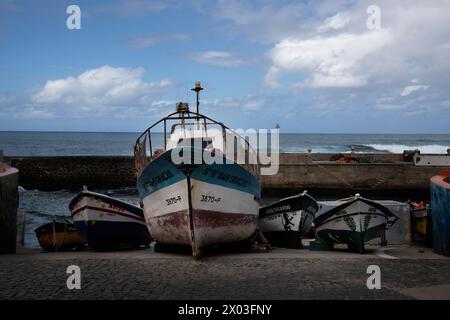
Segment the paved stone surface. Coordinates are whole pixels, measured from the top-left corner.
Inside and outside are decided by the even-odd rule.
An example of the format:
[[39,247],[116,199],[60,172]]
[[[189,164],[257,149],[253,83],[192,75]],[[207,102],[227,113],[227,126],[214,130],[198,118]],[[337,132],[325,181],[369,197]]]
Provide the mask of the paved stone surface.
[[[420,253],[416,248],[395,248],[386,252],[390,255],[396,255],[399,259],[387,259],[377,256],[375,252],[363,255],[341,252],[312,252],[308,250],[298,250],[276,249],[268,253],[227,254],[207,256],[197,261],[187,255],[160,253],[155,253],[151,250],[103,253],[89,252],[63,253],[40,253],[34,252],[0,256],[0,299],[412,299],[416,297],[414,288],[428,288],[432,293],[435,286],[439,292],[439,297],[450,299],[450,259],[433,254],[430,250]],[[382,290],[368,290],[366,286],[367,274],[367,265],[380,265]],[[81,269],[81,290],[68,290],[66,284],[67,277],[66,268],[70,265],[78,265]]]

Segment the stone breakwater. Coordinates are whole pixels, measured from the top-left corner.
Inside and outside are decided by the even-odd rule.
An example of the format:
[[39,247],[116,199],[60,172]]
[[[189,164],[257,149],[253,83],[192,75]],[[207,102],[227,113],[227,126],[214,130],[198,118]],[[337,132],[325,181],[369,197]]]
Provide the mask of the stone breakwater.
[[[335,161],[337,155],[323,154],[286,153],[280,155],[277,163],[279,167],[278,174],[261,177],[263,192],[283,193],[288,190],[299,192],[303,190],[336,193],[364,192],[365,195],[376,194],[384,194],[388,195],[392,193],[410,195],[416,193],[429,195],[429,178],[441,171],[448,170],[448,167],[436,166],[415,166],[412,161],[405,161],[402,154],[359,154],[353,155],[353,161],[346,163]],[[136,186],[136,178],[133,158],[125,156],[72,156],[68,157],[9,157],[4,159],[19,170],[19,184],[26,189],[53,190],[69,189],[80,190],[84,184],[93,189],[112,189]]]

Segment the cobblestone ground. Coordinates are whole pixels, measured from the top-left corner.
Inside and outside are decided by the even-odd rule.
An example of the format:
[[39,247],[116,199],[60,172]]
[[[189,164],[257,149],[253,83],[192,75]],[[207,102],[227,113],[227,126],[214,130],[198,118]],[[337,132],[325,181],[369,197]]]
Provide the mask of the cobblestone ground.
[[[373,254],[364,256],[343,254],[336,254],[330,258],[322,254],[298,253],[294,251],[282,251],[283,254],[263,253],[210,256],[197,261],[188,256],[164,254],[157,254],[147,250],[142,252],[102,253],[89,252],[75,253],[34,253],[5,256],[0,256],[0,299],[410,299],[414,297],[400,293],[404,288],[425,287],[439,285],[450,285],[450,259],[444,258],[423,259],[405,258],[396,260],[384,259]],[[382,290],[368,290],[366,286],[367,274],[367,265],[380,265]],[[81,269],[81,290],[68,290],[66,284],[67,277],[66,268],[70,265],[78,265]]]

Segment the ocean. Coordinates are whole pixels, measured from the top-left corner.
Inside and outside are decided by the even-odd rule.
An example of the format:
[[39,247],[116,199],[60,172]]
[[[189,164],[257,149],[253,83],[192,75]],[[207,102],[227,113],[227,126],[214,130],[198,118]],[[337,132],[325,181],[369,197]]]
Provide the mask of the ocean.
[[[84,132],[0,132],[0,148],[6,156],[57,156],[118,155],[131,156],[133,152],[133,145],[139,133],[128,132],[124,133]],[[353,148],[356,152],[377,153],[401,153],[405,150],[419,149],[423,153],[446,153],[450,145],[450,134],[314,134],[280,133],[280,152],[304,152],[308,151],[324,153],[339,153],[350,152]],[[153,134],[155,147],[161,147],[163,143],[163,134]]]
[[[0,148],[6,156],[53,156],[122,155],[131,156],[133,152],[133,144],[140,133],[102,133],[80,132],[0,132]],[[280,152],[306,152],[309,148],[312,152],[333,153],[349,152],[353,149],[357,152],[366,152],[401,153],[405,150],[419,149],[423,153],[446,153],[450,145],[450,134],[325,134],[292,134],[280,133]],[[20,188],[19,210],[23,212],[37,211],[53,215],[71,215],[67,205],[75,195],[76,191],[63,190],[52,192],[47,192],[36,190],[26,190]],[[51,219],[31,214],[25,214],[25,247],[38,247],[34,232],[35,228],[52,220]],[[135,189],[105,190],[94,190],[136,204],[140,203]],[[163,134],[156,134],[156,147],[163,145]],[[263,199],[264,204],[277,199]]]

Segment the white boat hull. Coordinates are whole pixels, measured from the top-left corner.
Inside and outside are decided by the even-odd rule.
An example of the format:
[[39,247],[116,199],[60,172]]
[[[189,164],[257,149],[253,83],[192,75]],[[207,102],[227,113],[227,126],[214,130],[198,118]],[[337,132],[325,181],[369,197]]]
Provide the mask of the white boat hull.
[[[211,245],[242,241],[252,236],[256,232],[259,207],[259,198],[260,186],[256,179],[242,167],[236,164],[202,166],[198,167],[188,174],[179,169],[162,155],[155,161],[150,163],[138,180],[138,187],[144,205],[143,208],[146,222],[153,239],[158,243],[166,245],[182,245],[191,246],[194,257],[198,256],[203,248]],[[161,176],[161,172],[166,174],[163,182],[153,183],[155,177]]]
[[137,207],[119,200],[100,194],[88,191],[82,191],[70,203],[73,221],[80,235],[87,240],[89,246],[94,250],[111,249],[119,247],[137,247],[141,245],[149,245],[151,238],[148,232],[142,210]]
[[319,210],[314,221],[316,233],[318,237],[328,243],[343,243],[348,245],[358,251],[364,252],[364,243],[370,240],[377,238],[382,237],[385,231],[390,224],[390,218],[395,220],[398,218],[385,207],[373,201],[362,198],[356,197],[343,201],[327,201],[319,202]]

